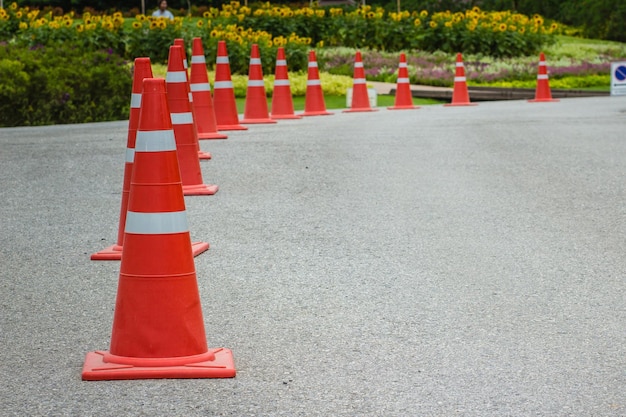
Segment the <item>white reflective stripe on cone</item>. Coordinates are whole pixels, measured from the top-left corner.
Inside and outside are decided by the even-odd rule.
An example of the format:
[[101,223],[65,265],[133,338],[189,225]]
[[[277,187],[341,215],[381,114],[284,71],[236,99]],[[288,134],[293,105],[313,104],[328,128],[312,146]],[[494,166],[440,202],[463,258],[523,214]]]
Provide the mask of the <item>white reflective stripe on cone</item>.
[[274,81],[274,86],[288,86],[290,85],[290,81],[286,79],[279,79]]
[[192,124],[193,122],[193,117],[191,112],[187,112],[183,113],[171,113],[171,120],[173,125]]
[[216,64],[228,64],[229,62],[229,58],[226,56],[218,56],[216,59]]
[[546,74],[538,74],[537,79],[540,80],[548,79],[548,75]]
[[321,85],[321,83],[319,79],[314,79],[316,80],[307,80],[307,86],[314,86]]
[[262,80],[248,80],[247,86],[250,87],[263,87],[264,85],[264,81]]
[[277,60],[276,62],[276,66],[286,66],[287,63],[286,60]]
[[398,78],[397,81],[397,83],[409,83],[409,78]]
[[204,64],[206,63],[205,56],[203,55],[193,55],[191,59],[191,64]]
[[456,67],[462,67],[464,66],[463,62],[456,62]]
[[250,60],[250,64],[253,65],[260,65],[261,63],[261,59],[259,58],[251,58]]
[[464,82],[466,81],[466,77],[454,77],[454,82]]
[[192,83],[194,84],[190,84],[190,89],[192,92],[207,91],[211,91],[210,84],[208,83]]
[[232,90],[233,86],[232,81],[216,81],[214,84],[214,89],[222,89],[231,88]]
[[546,62],[544,61],[540,61],[539,64],[539,66],[547,66]]
[[126,215],[126,219],[125,232],[137,234],[171,234],[188,232],[189,230],[185,211],[156,213],[143,213],[128,211]]
[[401,63],[399,63],[399,68],[407,68],[407,63],[403,62]]
[[354,67],[357,68],[363,68],[363,63],[361,62],[355,62]]
[[166,74],[166,82],[169,83],[176,83],[187,82],[187,75],[185,71],[168,71]]
[[364,84],[366,83],[365,79],[354,79],[353,84],[357,85]]
[[134,162],[134,158],[135,150],[132,148],[127,148],[125,152],[125,162],[128,163],[132,163]]
[[141,106],[141,102],[142,94],[140,93],[132,93],[131,96],[130,108],[140,108]]
[[136,139],[135,152],[155,152],[176,150],[176,145],[173,130],[169,129],[170,130],[138,131]]
[[315,62],[309,62],[308,64],[308,68],[314,68],[318,67],[318,66],[317,62],[313,61]]

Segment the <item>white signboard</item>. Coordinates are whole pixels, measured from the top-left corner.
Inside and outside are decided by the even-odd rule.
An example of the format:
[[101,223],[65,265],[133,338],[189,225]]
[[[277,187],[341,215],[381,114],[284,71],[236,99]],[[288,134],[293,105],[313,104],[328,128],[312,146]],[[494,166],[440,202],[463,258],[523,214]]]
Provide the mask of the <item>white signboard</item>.
[[626,62],[612,62],[611,65],[611,95],[626,95]]

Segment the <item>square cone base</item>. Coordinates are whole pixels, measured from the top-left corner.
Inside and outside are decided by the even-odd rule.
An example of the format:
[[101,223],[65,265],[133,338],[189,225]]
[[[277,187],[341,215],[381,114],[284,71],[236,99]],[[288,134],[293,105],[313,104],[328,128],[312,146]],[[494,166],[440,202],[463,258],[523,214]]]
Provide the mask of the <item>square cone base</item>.
[[[111,246],[91,255],[91,260],[105,260],[120,261],[122,256],[122,246],[116,245]],[[210,246],[209,247],[209,243],[203,242],[192,242],[192,252],[194,257],[208,250]]]
[[244,130],[248,130],[248,127],[240,125],[241,124],[234,124],[232,125],[217,125],[217,129],[221,131]]
[[531,103],[544,102],[558,102],[561,100],[555,99],[533,99],[529,100],[526,100]]
[[442,105],[445,107],[464,106],[476,106],[479,104],[475,103],[468,102],[464,102],[462,103],[449,103]]
[[399,106],[387,107],[388,110],[410,110],[417,109],[421,108],[419,106],[411,105],[407,105],[405,106]]
[[210,152],[207,152],[199,151],[198,154],[199,159],[202,160],[209,160],[213,157],[212,156]]
[[277,114],[279,115],[273,115],[272,113],[271,117],[272,119],[277,120],[299,119],[303,118],[301,117],[303,116],[292,114],[287,114],[283,115]]
[[206,184],[199,184],[195,185],[183,185],[183,196],[206,195],[214,195],[219,189],[218,185]]
[[242,124],[272,124],[277,123],[277,121],[269,118],[253,119],[254,118],[248,119],[243,118],[241,121]]
[[108,352],[101,351],[89,352],[86,357],[82,372],[82,379],[86,381],[113,380],[150,379],[163,379],[167,378],[174,379],[207,378],[231,378],[236,376],[232,351],[226,348],[219,348],[209,350],[215,354],[215,359],[211,361],[200,362],[171,366],[157,366],[149,367],[110,363],[104,361],[104,357]]
[[334,115],[334,113],[326,111],[312,111],[306,112],[306,111],[302,113],[299,115],[304,116],[319,116]]
[[198,136],[197,134],[199,140],[221,139],[227,139],[228,137],[227,135],[214,132],[216,133],[198,133]]
[[345,110],[343,110],[344,113],[357,112],[371,112],[378,111],[378,109],[372,108],[367,108],[363,107],[365,108],[352,108]]

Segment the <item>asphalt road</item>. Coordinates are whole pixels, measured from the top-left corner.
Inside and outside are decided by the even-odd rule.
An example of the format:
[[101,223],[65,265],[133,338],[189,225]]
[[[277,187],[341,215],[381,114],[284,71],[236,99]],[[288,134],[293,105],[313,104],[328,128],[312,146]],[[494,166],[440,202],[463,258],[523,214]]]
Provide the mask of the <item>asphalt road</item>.
[[205,182],[221,186],[215,196],[185,197],[192,239],[210,242],[211,249],[195,259],[209,346],[232,348],[238,376],[225,380],[156,380],[83,382],[80,376],[86,352],[108,349],[120,262],[90,262],[89,255],[116,241],[127,122],[0,129],[0,340],[0,416],[626,416],[626,97],[564,99],[558,103],[488,102],[472,107],[427,106],[418,110],[353,113],[251,126],[248,132],[230,132],[227,140],[201,141],[201,148],[214,154],[211,161],[201,162]]

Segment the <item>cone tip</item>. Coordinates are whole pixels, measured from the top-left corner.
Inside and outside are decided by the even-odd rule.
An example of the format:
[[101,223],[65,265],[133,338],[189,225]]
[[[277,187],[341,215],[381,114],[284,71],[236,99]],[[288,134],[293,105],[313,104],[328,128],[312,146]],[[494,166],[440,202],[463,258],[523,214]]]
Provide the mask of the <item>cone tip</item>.
[[169,50],[168,63],[167,67],[168,71],[172,70],[173,71],[185,71],[183,60],[183,50],[182,46],[178,45],[171,45]]

